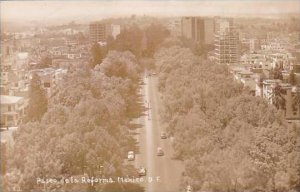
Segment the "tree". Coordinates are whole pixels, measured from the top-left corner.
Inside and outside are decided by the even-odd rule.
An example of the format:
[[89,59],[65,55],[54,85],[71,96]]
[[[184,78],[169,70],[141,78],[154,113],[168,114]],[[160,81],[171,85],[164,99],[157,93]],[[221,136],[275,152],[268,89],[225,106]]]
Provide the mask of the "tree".
[[[59,179],[71,176],[80,178],[86,174],[98,178],[102,176],[112,177],[126,175],[130,177],[136,175],[136,170],[122,162],[128,151],[136,147],[131,132],[132,128],[131,117],[128,113],[130,106],[137,106],[137,97],[138,81],[133,80],[141,75],[135,56],[129,52],[120,52],[114,51],[107,56],[104,63],[92,69],[77,67],[73,68],[65,75],[63,80],[57,87],[56,93],[49,98],[48,109],[41,120],[36,117],[41,101],[39,96],[42,92],[38,76],[34,76],[31,85],[30,117],[34,120],[21,125],[14,135],[14,154],[9,155],[7,176],[4,180],[7,191],[11,191],[15,186],[24,191],[103,191],[104,185],[90,186],[81,184],[63,185],[49,184],[43,185],[35,183],[37,178],[55,178]],[[142,192],[143,188],[137,185],[120,184],[117,189],[124,191],[133,191]],[[107,186],[107,190],[115,188]]]
[[[195,191],[217,191],[221,192],[230,191],[294,191],[299,185],[299,169],[300,165],[297,160],[300,154],[298,149],[299,141],[299,133],[285,122],[281,112],[261,98],[252,96],[240,85],[234,81],[226,66],[221,66],[197,57],[190,51],[192,50],[178,47],[161,48],[155,55],[155,63],[159,71],[158,77],[159,90],[162,96],[162,110],[161,117],[167,125],[166,130],[174,139],[173,146],[175,153],[175,157],[184,161],[185,171],[182,181],[183,186],[191,185]],[[274,90],[274,103],[278,109],[285,109],[285,91],[278,86]],[[280,77],[280,70],[276,68],[275,73]]]
[[116,40],[112,41],[110,39],[111,43],[108,45],[110,48],[110,50],[125,51],[129,51],[135,55],[138,59],[141,56],[142,52],[142,46],[143,32],[138,26],[134,25],[121,31],[121,33],[117,36]]
[[135,82],[137,82],[139,69],[140,71],[137,61],[136,57],[131,52],[127,51],[126,52],[110,51],[107,56],[99,67],[97,66],[103,73],[109,77],[116,76],[114,77],[128,78],[134,81]]
[[1,142],[0,145],[1,154],[0,158],[1,162],[0,173],[1,175],[5,175],[6,171],[7,161],[7,147],[8,147],[6,143],[7,142]]
[[283,80],[282,72],[280,68],[279,67],[275,67],[273,73],[273,79],[278,79]]
[[38,121],[42,118],[44,114],[47,110],[47,107],[48,103],[45,91],[43,90],[41,86],[41,82],[40,77],[36,74],[34,74],[30,83],[29,98],[29,103],[27,111],[27,121]]
[[169,36],[170,32],[161,24],[157,23],[152,23],[150,26],[145,29],[146,43],[146,47],[147,49],[145,55],[151,57],[152,57],[154,53],[158,46],[162,43],[165,38]]
[[82,32],[80,32],[77,34],[77,38],[80,43],[84,43],[87,39]]
[[289,76],[289,81],[291,85],[296,85],[297,83],[296,77],[294,71],[295,70],[291,70]]
[[92,60],[90,64],[90,68],[94,68],[96,65],[101,63],[106,54],[107,53],[106,48],[102,47],[97,43],[96,43],[92,46],[91,50],[92,58]]
[[10,47],[8,45],[6,48],[6,55],[8,55],[9,57],[10,53]]
[[52,66],[52,58],[48,56],[45,57],[44,56],[38,64],[37,67],[39,69],[48,68]]
[[293,104],[292,102],[293,110],[297,111],[296,110],[298,109],[299,111],[300,101],[300,93],[299,89],[300,89],[298,86],[295,91],[296,92],[293,98],[292,97]]
[[274,92],[272,96],[273,103],[276,107],[277,109],[281,109],[285,110],[286,99],[284,98],[284,94],[285,90],[283,90],[279,84],[276,84],[274,90]]

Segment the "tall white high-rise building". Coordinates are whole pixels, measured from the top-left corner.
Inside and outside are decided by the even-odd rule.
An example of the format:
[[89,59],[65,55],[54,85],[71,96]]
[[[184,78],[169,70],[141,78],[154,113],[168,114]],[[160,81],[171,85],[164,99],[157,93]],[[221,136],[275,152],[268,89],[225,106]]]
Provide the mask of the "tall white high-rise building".
[[238,64],[239,60],[238,38],[238,32],[233,22],[233,19],[224,19],[218,18],[217,20],[216,18],[215,35],[215,57],[218,64],[222,64],[233,65]]

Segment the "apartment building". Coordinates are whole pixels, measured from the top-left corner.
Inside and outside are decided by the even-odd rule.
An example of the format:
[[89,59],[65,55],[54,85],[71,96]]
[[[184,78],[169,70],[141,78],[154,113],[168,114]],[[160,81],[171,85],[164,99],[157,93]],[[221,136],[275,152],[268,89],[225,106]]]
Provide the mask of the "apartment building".
[[187,39],[192,40],[195,42],[203,44],[213,44],[214,42],[214,20],[213,18],[195,17],[182,17],[181,20],[181,36]]
[[6,95],[2,95],[0,96],[1,102],[1,127],[5,127],[9,126],[9,127],[13,126],[17,126],[22,120],[24,116],[25,111],[28,104],[26,100],[22,97],[12,96]]
[[240,55],[239,57],[238,40],[238,31],[237,31],[232,19],[222,19],[218,18],[220,19],[216,19],[215,38],[215,58],[218,64],[220,64],[235,65],[239,63]]
[[115,39],[120,33],[121,31],[121,26],[119,25],[109,23],[111,22],[101,21],[97,21],[99,22],[94,22],[90,23],[89,28],[90,41],[91,43],[100,42],[105,42],[108,37],[111,36]]
[[90,42],[93,42],[106,41],[107,37],[112,34],[111,27],[110,23],[99,21],[101,22],[96,22],[90,23],[89,28],[90,38]]

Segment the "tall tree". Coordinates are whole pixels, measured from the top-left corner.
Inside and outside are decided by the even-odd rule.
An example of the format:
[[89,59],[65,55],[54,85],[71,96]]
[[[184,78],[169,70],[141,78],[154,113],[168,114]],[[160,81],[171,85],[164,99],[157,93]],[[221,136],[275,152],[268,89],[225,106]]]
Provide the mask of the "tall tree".
[[275,67],[273,75],[274,75],[274,79],[278,79],[283,80],[283,78],[281,68],[277,67]]
[[47,106],[48,102],[45,91],[43,90],[41,86],[41,82],[40,77],[36,74],[34,74],[30,83],[29,98],[29,103],[27,111],[27,120],[30,121],[39,121],[47,110]]
[[277,109],[285,109],[286,100],[285,100],[283,92],[284,92],[284,91],[279,84],[276,84],[273,92],[272,98],[273,100],[273,104],[275,105]]
[[146,39],[146,45],[147,49],[146,52],[146,56],[148,56],[152,57],[154,53],[158,46],[162,43],[165,38],[169,36],[169,31],[161,24],[152,23],[149,27],[147,27],[145,31]]
[[142,49],[141,51],[142,46],[143,32],[138,26],[134,25],[124,29],[117,37],[115,41],[114,40],[113,45],[111,48],[112,50],[125,51],[129,51],[135,55],[136,57],[140,57],[141,55]]
[[92,58],[92,60],[90,64],[90,68],[94,68],[96,65],[101,63],[107,52],[106,48],[102,47],[97,43],[96,43],[92,46],[91,50]]
[[294,71],[295,70],[291,70],[289,76],[289,81],[291,85],[296,85],[297,83],[296,77]]
[[[197,58],[190,50],[176,47],[162,49],[155,55],[156,65],[159,69],[159,89],[162,94],[162,118],[167,125],[167,132],[174,137],[174,145],[175,157],[184,160],[185,166],[185,174],[182,180],[184,186],[191,185],[195,191],[217,191],[221,192],[230,191],[294,191],[299,185],[299,170],[300,165],[297,160],[299,156],[299,133],[287,124],[279,111],[273,106],[268,104],[263,98],[251,96],[236,83],[228,72],[227,66],[222,66]],[[273,99],[278,108],[285,108],[285,91],[278,86],[274,91]]]

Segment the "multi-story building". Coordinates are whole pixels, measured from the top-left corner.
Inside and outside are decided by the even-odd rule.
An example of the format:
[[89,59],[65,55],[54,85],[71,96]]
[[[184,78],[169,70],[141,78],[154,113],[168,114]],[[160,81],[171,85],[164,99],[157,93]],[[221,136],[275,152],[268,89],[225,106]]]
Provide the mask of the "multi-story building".
[[260,41],[259,40],[254,38],[250,38],[248,41],[249,45],[249,49],[251,53],[255,52],[260,49],[260,43],[259,45]]
[[27,76],[28,60],[28,53],[20,53],[16,52],[18,53],[13,54],[7,58],[7,57],[0,60],[4,63],[1,63],[1,93],[7,95],[26,97],[28,90],[28,80]]
[[285,118],[289,121],[300,121],[300,107],[299,103],[300,91],[299,87],[295,86],[290,85],[292,84],[286,83],[282,83],[281,80],[265,80],[263,83],[263,98],[267,100],[269,104],[275,104],[276,94],[276,90],[274,90],[280,88],[280,95],[276,95],[279,96],[284,100],[282,108],[284,110],[285,114]]
[[249,52],[251,53],[246,53],[241,56],[240,61],[243,66],[252,67],[254,67],[256,65],[260,65],[261,62],[266,62],[266,56],[263,54],[255,52]]
[[274,104],[274,88],[278,85],[282,83],[282,81],[278,79],[268,79],[263,81],[262,95],[265,100],[270,104]]
[[172,36],[177,37],[181,36],[181,30],[182,32],[181,23],[181,18],[174,18],[170,19],[167,23],[167,27],[170,32]]
[[27,101],[22,97],[11,96],[7,95],[1,95],[1,126],[6,126],[4,127],[13,126],[17,126],[21,121],[22,123],[22,118],[24,117],[24,113],[27,105]]
[[232,19],[217,19],[216,21],[215,36],[215,58],[218,64],[236,65],[239,61],[238,36],[238,31],[237,31]]
[[90,37],[90,41],[93,42],[106,41],[107,37],[112,34],[112,31],[111,24],[106,22],[98,21],[100,22],[96,22],[90,23],[89,27]]
[[214,40],[214,20],[213,18],[193,17],[183,17],[181,20],[181,35],[187,39],[189,39],[202,44],[213,44]]

